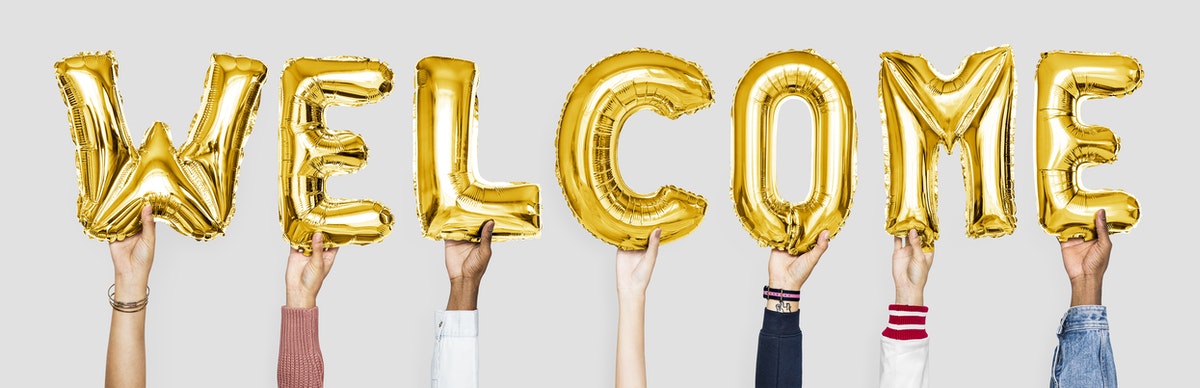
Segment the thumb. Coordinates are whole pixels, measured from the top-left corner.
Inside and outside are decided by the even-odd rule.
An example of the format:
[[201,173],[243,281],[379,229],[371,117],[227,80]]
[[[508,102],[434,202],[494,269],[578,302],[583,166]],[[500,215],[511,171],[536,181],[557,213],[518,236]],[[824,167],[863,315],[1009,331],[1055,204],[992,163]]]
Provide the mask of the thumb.
[[143,208],[140,215],[142,230],[142,238],[150,243],[154,242],[156,230],[156,223],[154,218],[152,205],[146,204]]
[[653,270],[658,253],[661,236],[661,229],[656,227],[649,237],[647,247],[645,251],[644,258],[639,265],[645,267],[648,272]]
[[492,234],[493,234],[495,224],[494,220],[487,220],[482,226],[480,232],[480,254],[490,257],[491,253]]
[[1096,214],[1094,221],[1095,223],[1097,239],[1103,245],[1111,245],[1105,210],[1101,208]]

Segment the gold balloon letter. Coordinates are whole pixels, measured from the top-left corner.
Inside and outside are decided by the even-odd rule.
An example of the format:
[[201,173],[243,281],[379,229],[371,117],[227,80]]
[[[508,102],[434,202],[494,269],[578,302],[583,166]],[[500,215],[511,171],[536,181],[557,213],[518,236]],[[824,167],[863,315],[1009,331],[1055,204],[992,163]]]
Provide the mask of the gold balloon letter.
[[[733,105],[733,172],[731,189],[736,212],[746,230],[763,245],[797,254],[809,250],[815,244],[820,231],[828,229],[831,235],[836,234],[847,218],[856,184],[856,153],[857,133],[850,91],[838,69],[831,63],[811,51],[788,51],[770,55],[754,63],[739,82]],[[811,106],[814,127],[812,141],[812,175],[808,196],[805,202],[794,204],[783,200],[778,193],[775,160],[776,119],[780,106],[790,98],[801,98]]]
[[479,241],[478,232],[481,224],[490,219],[495,221],[492,240],[498,241],[539,236],[540,230],[539,186],[527,183],[491,183],[478,176],[475,144],[478,119],[478,104],[474,89],[477,83],[475,63],[466,60],[438,57],[428,57],[421,60],[416,66],[416,94],[415,98],[416,130],[415,174],[418,218],[425,238]]
[[116,88],[117,65],[112,52],[101,54],[82,53],[56,62],[55,68],[60,90],[68,110],[73,141],[76,146],[76,162],[80,194],[78,198],[78,216],[88,237],[110,241],[121,240],[140,231],[139,214],[146,203],[151,204],[156,218],[167,221],[177,232],[204,241],[222,234],[232,218],[237,177],[246,137],[251,129],[258,106],[261,86],[267,69],[261,62],[251,58],[213,54],[206,81],[200,109],[194,117],[185,143],[178,152],[172,148],[169,132],[165,124],[157,122],[147,131],[142,145],[135,150],[124,120],[121,98]]
[[1063,241],[1075,237],[1090,239],[1095,238],[1094,215],[1099,208],[1105,210],[1110,233],[1126,232],[1136,224],[1140,215],[1140,208],[1134,197],[1120,190],[1087,190],[1080,182],[1079,172],[1090,165],[1114,162],[1119,148],[1119,138],[1106,127],[1083,124],[1076,114],[1079,104],[1090,98],[1121,97],[1131,93],[1141,85],[1143,74],[1141,66],[1134,58],[1117,54],[1102,54],[1051,52],[1043,54],[1037,68],[1037,106],[1036,137],[1039,209],[1039,221],[1046,231]]
[[967,235],[971,237],[997,237],[1012,233],[1016,223],[1011,174],[1012,154],[1012,109],[1015,87],[1011,50],[1006,45],[973,54],[965,59],[956,73],[948,79],[937,73],[924,58],[895,52],[882,53],[879,91],[885,132],[885,171],[888,177],[887,233],[902,237],[909,229],[918,229],[925,248],[931,250],[939,234],[937,222],[937,145],[941,144],[949,155],[956,142],[961,142],[960,153],[966,197]]
[[617,145],[622,126],[631,115],[643,109],[652,109],[657,113],[672,119],[705,108],[713,102],[710,83],[699,67],[682,59],[661,52],[640,49],[616,54],[590,66],[580,78],[567,97],[557,133],[557,155],[556,172],[569,206],[582,225],[597,238],[625,250],[646,249],[647,237],[654,228],[661,228],[661,242],[665,243],[684,236],[696,227],[702,219],[707,205],[702,197],[672,186],[661,187],[655,194],[647,195],[634,192],[623,182],[617,164]]
[[326,178],[354,172],[366,165],[367,148],[363,139],[352,132],[328,129],[325,122],[325,110],[331,106],[358,106],[379,101],[391,91],[393,72],[383,63],[373,59],[353,57],[291,59],[282,74],[280,96],[281,125],[280,130],[280,216],[285,238],[294,247],[307,253],[313,233],[325,232],[325,247],[334,247],[353,243],[363,245],[380,241],[390,232],[394,220],[390,210],[378,202],[366,200],[335,199],[326,197]]

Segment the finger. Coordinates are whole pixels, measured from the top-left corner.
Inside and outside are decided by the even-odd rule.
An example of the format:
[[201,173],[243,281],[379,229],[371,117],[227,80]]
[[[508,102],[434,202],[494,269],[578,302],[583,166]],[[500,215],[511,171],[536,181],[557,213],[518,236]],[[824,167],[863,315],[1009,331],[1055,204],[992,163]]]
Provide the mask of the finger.
[[893,236],[894,248],[894,252],[898,252],[902,250],[904,246],[904,239],[903,239],[899,237]]
[[911,229],[908,234],[908,246],[914,251],[914,256],[918,255],[922,251],[923,245],[918,233],[915,229]]
[[140,215],[143,234],[142,233],[143,238],[153,242],[156,231],[155,232],[156,225],[153,213],[152,205],[146,204],[143,208]]
[[492,242],[492,236],[494,229],[495,222],[492,220],[488,220],[481,226],[480,233],[480,252],[482,256],[490,258],[492,252],[490,246]]
[[324,258],[325,270],[329,271],[334,263],[339,248],[333,248],[324,250]]
[[1097,238],[1102,244],[1107,245],[1111,244],[1106,217],[1106,213],[1104,209],[1101,209],[1096,213],[1094,222],[1095,222]]

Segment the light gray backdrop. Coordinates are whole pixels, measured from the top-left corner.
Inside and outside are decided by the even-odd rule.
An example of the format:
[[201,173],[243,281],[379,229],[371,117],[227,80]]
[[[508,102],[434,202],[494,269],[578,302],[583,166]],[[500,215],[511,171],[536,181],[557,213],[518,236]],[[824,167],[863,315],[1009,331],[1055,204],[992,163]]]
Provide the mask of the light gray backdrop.
[[[0,270],[0,386],[98,387],[102,380],[110,309],[103,294],[113,278],[106,244],[85,238],[75,218],[76,177],[65,109],[50,68],[56,60],[82,51],[113,50],[120,64],[119,87],[135,142],[155,119],[167,122],[178,146],[195,111],[210,53],[227,52],[260,58],[271,71],[242,167],[234,220],[224,237],[201,244],[161,226],[147,331],[149,384],[157,387],[274,386],[286,249],[277,219],[278,79],[288,57],[354,55],[383,59],[396,71],[396,89],[378,105],[330,110],[329,124],[360,133],[370,146],[370,164],[359,173],[329,181],[334,196],[379,199],[398,215],[393,233],[381,244],[344,248],[320,295],[322,344],[329,387],[427,386],[433,334],[432,316],[448,295],[441,243],[420,238],[412,182],[412,73],[418,59],[436,54],[473,60],[480,69],[481,116],[478,148],[482,175],[492,181],[530,181],[541,185],[543,229],[541,239],[498,244],[480,296],[482,385],[489,387],[601,387],[613,384],[616,313],[612,248],[589,235],[569,213],[554,174],[555,132],[564,97],[588,65],[616,52],[641,46],[666,51],[702,65],[717,91],[714,106],[673,122],[645,111],[628,122],[619,150],[623,175],[631,187],[645,193],[670,183],[703,195],[711,204],[702,225],[687,237],[663,247],[649,292],[646,330],[649,383],[657,387],[751,387],[767,255],[740,226],[729,200],[731,101],[737,81],[752,62],[774,51],[810,48],[838,64],[851,89],[859,126],[858,187],[850,219],[802,291],[805,381],[811,387],[869,387],[877,384],[878,338],[893,294],[890,273],[891,238],[884,232],[883,147],[877,93],[881,51],[924,54],[942,73],[951,73],[969,53],[1010,43],[1017,69],[1015,180],[1018,228],[1010,237],[973,240],[963,234],[964,197],[957,151],[939,163],[942,233],[927,293],[933,387],[1045,387],[1056,328],[1070,296],[1056,241],[1038,226],[1033,162],[1034,70],[1040,53],[1055,50],[1119,52],[1138,58],[1146,70],[1144,85],[1129,97],[1084,103],[1083,120],[1112,127],[1123,140],[1119,162],[1086,171],[1087,186],[1123,188],[1140,199],[1143,217],[1133,232],[1117,237],[1105,289],[1120,380],[1126,387],[1189,385],[1200,341],[1191,332],[1200,266],[1185,229],[1195,225],[1195,80],[1197,28],[1184,12],[1148,2],[1013,3],[1004,1],[876,6],[801,2],[694,2],[486,3],[477,5],[430,1],[423,4],[328,2],[287,5],[197,1],[179,4],[33,2],[7,7],[2,18],[4,139],[3,236],[8,248]],[[807,190],[810,123],[804,103],[792,102],[782,120],[780,185],[785,196],[799,201]]]

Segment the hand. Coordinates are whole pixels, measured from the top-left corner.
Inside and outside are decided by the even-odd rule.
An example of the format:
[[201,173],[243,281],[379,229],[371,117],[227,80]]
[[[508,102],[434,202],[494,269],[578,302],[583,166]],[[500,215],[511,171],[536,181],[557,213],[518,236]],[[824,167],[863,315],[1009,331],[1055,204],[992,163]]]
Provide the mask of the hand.
[[647,249],[641,250],[627,250],[617,249],[616,258],[616,278],[618,297],[638,296],[644,297],[655,265],[661,233],[661,229],[656,228],[649,236]]
[[768,270],[769,276],[768,287],[773,288],[796,291],[800,290],[821,257],[828,247],[829,231],[822,231],[819,235],[815,248],[798,256],[790,254],[786,251],[775,249],[771,251],[768,263]]
[[1087,242],[1080,238],[1073,238],[1060,243],[1061,252],[1065,269],[1069,277],[1072,287],[1072,295],[1071,306],[1086,305],[1101,305],[1102,281],[1109,262],[1112,245],[1107,226],[1105,210],[1099,210],[1095,216],[1096,238]]
[[138,233],[127,237],[120,241],[110,242],[109,246],[114,268],[115,299],[124,302],[131,302],[143,299],[146,295],[146,290],[149,275],[154,258],[156,233],[155,229],[156,225],[151,205],[147,204],[143,208],[140,215],[142,228]]
[[489,263],[492,253],[491,245],[494,226],[494,221],[488,220],[480,228],[480,242],[445,240],[445,261],[451,285],[450,297],[447,306],[447,310],[476,310],[480,283]]
[[286,295],[286,306],[294,308],[312,308],[316,306],[316,298],[324,280],[329,273],[334,262],[339,248],[324,249],[323,240],[323,234],[317,231],[311,239],[312,255],[308,257],[293,247],[289,254],[285,273]]
[[934,252],[924,252],[921,240],[916,230],[910,230],[907,236],[907,245],[904,238],[894,237],[894,248],[892,258],[892,271],[896,292],[895,304],[903,305],[920,306],[924,305],[923,298],[923,292],[934,256]]

